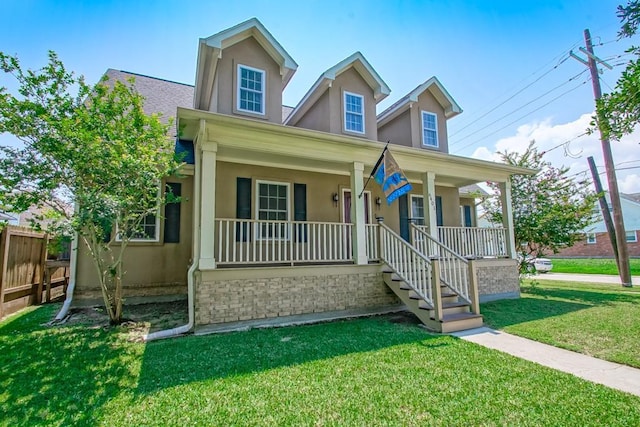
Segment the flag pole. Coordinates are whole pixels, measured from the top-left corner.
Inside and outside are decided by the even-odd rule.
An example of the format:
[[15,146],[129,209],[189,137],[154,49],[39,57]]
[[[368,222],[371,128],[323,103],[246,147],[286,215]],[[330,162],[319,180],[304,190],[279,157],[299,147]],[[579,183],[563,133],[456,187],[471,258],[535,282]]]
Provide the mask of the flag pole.
[[363,197],[362,196],[370,180],[375,174],[380,165],[383,160],[385,152],[387,151],[390,140],[388,140],[382,152],[373,169],[364,186],[362,191],[358,197],[359,199]]

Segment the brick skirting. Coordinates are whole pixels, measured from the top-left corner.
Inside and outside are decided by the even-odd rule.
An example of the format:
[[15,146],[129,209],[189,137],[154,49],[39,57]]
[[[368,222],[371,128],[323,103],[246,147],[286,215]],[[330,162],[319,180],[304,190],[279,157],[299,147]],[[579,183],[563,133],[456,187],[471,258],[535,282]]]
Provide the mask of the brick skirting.
[[277,267],[241,269],[220,269],[200,272],[196,281],[195,304],[195,319],[197,325],[222,323],[314,313],[319,313],[352,309],[373,308],[392,305],[401,303],[395,295],[384,283],[379,265],[365,266],[341,266]]
[[508,259],[480,259],[476,261],[478,281],[478,289],[481,302],[499,299],[510,298],[518,298],[520,295],[520,287],[518,269],[516,260]]

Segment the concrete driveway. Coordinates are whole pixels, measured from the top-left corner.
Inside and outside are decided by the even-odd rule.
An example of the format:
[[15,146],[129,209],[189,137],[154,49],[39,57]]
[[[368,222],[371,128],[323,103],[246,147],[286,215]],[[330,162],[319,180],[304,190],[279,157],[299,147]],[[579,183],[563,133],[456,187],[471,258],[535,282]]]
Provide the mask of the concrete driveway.
[[[548,273],[542,273],[531,277],[536,279],[545,280],[572,281],[578,282],[601,283],[617,284],[620,285],[621,283],[619,276],[613,275],[587,274],[556,273],[550,272]],[[640,276],[632,276],[632,284],[636,286],[640,286]]]

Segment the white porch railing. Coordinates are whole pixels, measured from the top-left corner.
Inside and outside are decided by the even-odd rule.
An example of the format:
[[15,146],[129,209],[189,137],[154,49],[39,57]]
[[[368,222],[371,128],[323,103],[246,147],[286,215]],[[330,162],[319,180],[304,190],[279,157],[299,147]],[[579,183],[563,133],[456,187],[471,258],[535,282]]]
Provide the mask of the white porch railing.
[[[438,226],[438,234],[440,243],[457,253],[463,256],[471,256],[479,258],[486,257],[507,257],[506,233],[504,228],[486,228]],[[424,231],[428,231],[428,227],[424,226],[417,226]]]
[[425,231],[425,227],[417,226],[411,223],[412,236],[411,236],[414,247],[426,257],[439,259],[440,277],[442,282],[446,284],[468,303],[472,303],[473,297],[473,293],[469,276],[469,266],[468,261],[441,243],[435,240]]
[[303,221],[270,221],[243,219],[215,219],[215,231],[216,237],[214,253],[217,264],[223,265],[236,264],[284,264],[336,262],[349,262],[353,260],[351,237],[352,224],[344,223],[313,222]]
[[378,224],[366,224],[366,251],[367,257],[369,261],[377,261],[380,259],[379,250],[379,241]]
[[379,223],[380,241],[380,259],[384,262],[427,303],[435,307],[433,296],[432,281],[432,265],[429,259],[392,230],[385,223]]

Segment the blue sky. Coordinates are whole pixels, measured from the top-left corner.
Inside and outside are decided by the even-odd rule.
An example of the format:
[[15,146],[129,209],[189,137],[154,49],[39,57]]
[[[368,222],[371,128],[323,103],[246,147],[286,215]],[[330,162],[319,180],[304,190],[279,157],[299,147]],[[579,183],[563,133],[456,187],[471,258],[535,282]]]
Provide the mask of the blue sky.
[[[567,56],[569,50],[583,45],[583,29],[589,28],[596,44],[596,54],[616,64],[629,57],[614,58],[629,46],[629,41],[616,41],[619,23],[615,13],[619,1],[361,1],[160,1],[150,2],[122,1],[86,1],[4,0],[0,8],[5,19],[0,27],[0,51],[18,55],[25,66],[36,68],[45,64],[47,49],[55,50],[68,68],[85,75],[89,82],[96,82],[108,67],[193,84],[198,40],[254,16],[260,20],[298,63],[300,67],[284,93],[284,103],[294,106],[323,71],[356,51],[361,51],[390,87],[393,93],[377,107],[380,111],[430,77],[435,74],[465,111],[448,122],[451,153],[490,159],[496,150],[520,149],[534,137],[542,149],[549,149],[584,132],[593,109],[593,95],[587,71],[569,82],[572,77],[586,70],[584,66]],[[598,155],[599,143],[595,137],[584,136],[571,143],[568,157],[562,148],[554,150],[550,158],[556,164],[568,164],[577,174],[586,168],[586,154]],[[630,140],[617,145],[613,154],[628,162],[627,167],[640,166],[638,144]],[[640,169],[626,169],[621,172],[622,191],[640,192]],[[604,92],[614,84],[623,66],[602,74]]]

